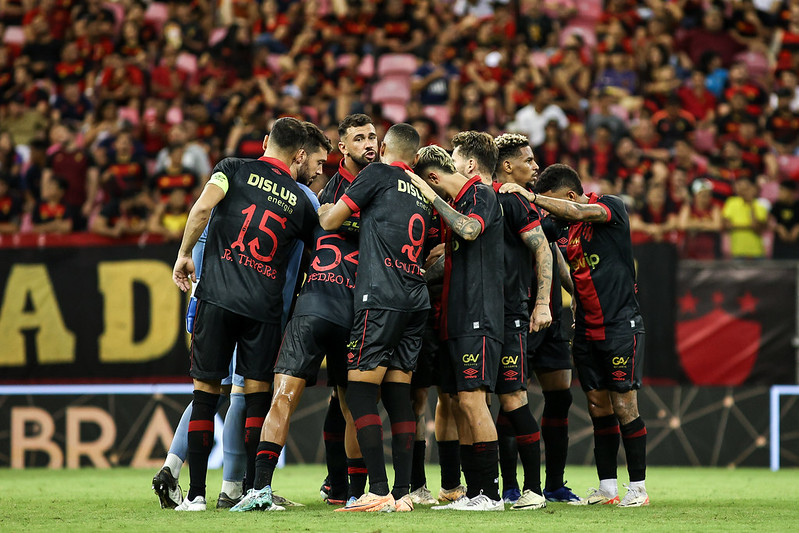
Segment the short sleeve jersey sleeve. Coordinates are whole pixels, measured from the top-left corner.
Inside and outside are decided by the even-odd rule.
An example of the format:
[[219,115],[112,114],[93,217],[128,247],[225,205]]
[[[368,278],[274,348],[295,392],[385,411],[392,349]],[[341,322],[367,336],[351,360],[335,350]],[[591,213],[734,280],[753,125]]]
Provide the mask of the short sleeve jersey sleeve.
[[226,195],[229,188],[229,178],[233,176],[241,163],[238,161],[230,158],[226,158],[219,162],[214,168],[210,177],[209,182],[214,184],[221,188]]
[[604,208],[607,214],[606,223],[615,224],[628,224],[628,215],[624,204],[622,200],[614,196],[604,195],[597,198],[596,204]]
[[541,225],[539,216],[536,210],[532,208],[531,204],[517,193],[510,194],[514,201],[504,203],[506,204],[502,207],[505,211],[504,216],[509,218],[512,223],[512,227],[520,234],[530,231]]
[[490,217],[490,214],[493,208],[493,202],[497,201],[490,196],[494,194],[490,187],[468,187],[462,197],[457,199],[458,210],[464,215],[479,221],[481,225],[481,234],[485,229],[486,225],[485,220]]
[[371,167],[367,167],[361,171],[341,198],[355,214],[365,208],[387,185],[386,181],[379,172],[372,171]]

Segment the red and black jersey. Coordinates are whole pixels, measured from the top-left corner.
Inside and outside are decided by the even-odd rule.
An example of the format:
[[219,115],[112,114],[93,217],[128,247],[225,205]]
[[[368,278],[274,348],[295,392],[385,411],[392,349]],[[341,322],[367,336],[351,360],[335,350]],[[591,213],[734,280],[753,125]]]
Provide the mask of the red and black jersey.
[[517,193],[509,194],[499,194],[500,183],[494,183],[493,187],[496,193],[501,207],[503,217],[504,249],[504,322],[506,327],[518,318],[525,322],[529,316],[528,311],[528,304],[531,294],[531,281],[530,274],[533,269],[532,252],[522,240],[521,235],[540,226],[539,214],[531,205],[529,201]]
[[535,159],[542,168],[545,168],[550,165],[563,162],[564,158],[568,155],[568,149],[560,142],[556,143],[544,142],[544,143],[535,148],[534,149]]
[[651,173],[654,162],[654,160],[648,157],[642,156],[639,160],[637,164],[630,166],[626,166],[622,163],[619,163],[615,170],[617,177],[624,181],[625,181],[634,175],[639,174],[647,179],[651,176]]
[[719,118],[716,121],[717,131],[719,137],[730,136],[737,136],[739,132],[741,123],[746,119],[747,115],[741,111],[733,111]]
[[210,302],[229,311],[267,323],[280,324],[283,305],[283,295],[287,266],[292,254],[295,238],[309,244],[318,221],[314,206],[290,174],[289,168],[280,160],[265,157],[255,160],[225,158],[214,167],[210,182],[227,179],[228,187],[226,195],[215,208],[210,220],[203,258],[202,275],[196,293],[197,299]]
[[771,132],[774,140],[780,143],[786,144],[790,144],[794,143],[799,135],[799,114],[796,113],[789,109],[778,109],[766,120],[766,130]]
[[601,205],[607,213],[607,221],[603,223],[582,222],[570,224],[566,258],[569,263],[577,297],[575,334],[592,341],[617,338],[632,333],[640,322],[640,313],[636,295],[635,271],[630,234],[629,220],[623,201],[614,196],[590,194],[589,203]]
[[589,172],[595,179],[600,179],[606,177],[612,177],[611,174],[616,174],[615,170],[618,164],[616,158],[614,147],[611,143],[601,146],[596,143],[592,143],[580,151],[580,158],[588,162]]
[[182,167],[177,171],[166,169],[162,171],[153,177],[150,182],[150,188],[163,197],[167,196],[177,189],[181,189],[190,194],[197,186],[199,182],[198,177],[190,170],[185,167]]
[[677,116],[671,116],[665,111],[661,111],[653,115],[652,119],[656,130],[661,139],[661,146],[668,148],[672,147],[675,141],[687,138],[695,129],[695,118],[687,111],[680,109]]
[[433,211],[432,206],[412,184],[405,171],[411,169],[401,161],[390,164],[372,163],[360,172],[341,198],[355,214],[360,212],[359,267],[354,292],[354,305],[356,312],[362,309],[379,309],[401,311],[413,311],[429,309],[430,305],[428,292],[421,268],[425,259],[422,254]]
[[0,221],[5,223],[13,221],[21,214],[21,201],[13,196],[6,194],[0,198]]
[[113,196],[124,196],[134,194],[142,191],[146,182],[146,168],[143,162],[134,159],[126,162],[115,162],[109,165],[106,170],[111,176],[106,186],[110,189],[109,193]]
[[730,102],[735,94],[740,93],[746,98],[746,112],[753,116],[757,116],[762,113],[764,108],[768,103],[768,95],[761,87],[753,83],[749,82],[742,85],[734,87],[728,87],[724,92],[722,96],[726,102]]
[[66,220],[72,218],[72,208],[62,201],[58,203],[54,204],[44,201],[38,201],[35,206],[32,213],[32,222],[35,224],[41,224],[58,220]]
[[[305,283],[295,304],[293,316],[315,316],[347,328],[351,328],[354,316],[353,302],[356,277],[359,258],[358,243],[358,234],[360,223],[360,214],[355,214],[337,231],[326,231],[318,226],[314,233],[314,245]],[[355,177],[342,164],[337,172],[330,180],[319,196],[320,203],[335,203],[344,195]]]
[[446,339],[467,336],[486,336],[502,342],[504,334],[504,298],[503,293],[504,266],[503,251],[504,231],[500,204],[492,188],[481,183],[480,176],[475,176],[465,184],[453,201],[454,207],[459,213],[478,220],[482,228],[482,234],[472,241],[464,240],[447,227],[446,240],[444,284],[442,299],[441,335]]

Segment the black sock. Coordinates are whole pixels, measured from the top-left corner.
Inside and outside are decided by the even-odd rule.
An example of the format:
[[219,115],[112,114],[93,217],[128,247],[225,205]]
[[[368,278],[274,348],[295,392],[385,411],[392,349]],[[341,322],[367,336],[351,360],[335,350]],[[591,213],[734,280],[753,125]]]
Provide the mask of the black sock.
[[392,434],[392,455],[394,470],[394,485],[392,489],[392,494],[397,500],[410,492],[412,466],[416,428],[415,414],[412,406],[410,390],[410,384],[404,383],[387,382],[382,385],[381,395],[383,404],[389,416]]
[[247,455],[247,459],[244,488],[245,492],[254,486],[256,453],[259,445],[262,428],[270,406],[271,393],[267,392],[258,392],[254,393],[245,394],[246,413],[244,437],[245,451]]
[[263,441],[258,444],[255,462],[254,487],[258,491],[266,486],[271,486],[273,474],[277,464],[283,446],[272,442]]
[[425,461],[426,449],[426,440],[416,440],[414,443],[413,457],[411,477],[411,490],[414,491],[426,485]]
[[615,415],[608,415],[592,419],[594,430],[594,453],[598,476],[600,480],[617,478],[617,458],[620,441],[620,432],[618,420]]
[[630,482],[640,481],[644,481],[646,472],[646,451],[647,431],[644,421],[639,417],[631,422],[620,426],[627,462]]
[[496,441],[474,443],[473,448],[473,456],[477,471],[475,476],[479,481],[480,488],[484,495],[495,501],[500,500],[499,489],[498,444]]
[[365,490],[367,478],[367,469],[363,458],[348,459],[347,459],[349,479],[349,483],[347,499],[354,497],[358,498],[365,493]]
[[497,415],[496,422],[496,426],[498,438],[499,454],[499,462],[502,479],[502,485],[503,491],[519,487],[517,479],[517,453],[516,434],[511,424],[504,411],[500,409]]
[[456,439],[451,441],[437,441],[441,474],[441,488],[445,490],[450,490],[455,488],[460,485],[461,480],[460,473],[460,464],[459,443]]
[[190,473],[190,488],[187,497],[191,501],[197,496],[205,496],[205,484],[207,472],[208,459],[214,443],[214,422],[213,418],[215,414],[219,395],[198,390],[194,390],[193,395],[194,396],[192,410],[188,428],[188,458]]
[[568,450],[569,439],[568,430],[568,414],[572,401],[572,395],[569,389],[554,391],[543,391],[544,401],[544,407],[541,422],[541,433],[545,448],[546,491],[554,491],[564,486],[564,473]]
[[541,495],[540,469],[540,429],[527,404],[506,414],[515,432],[519,455],[523,466],[524,474],[524,490],[531,490],[537,494]]
[[460,454],[461,468],[467,489],[467,497],[471,498],[478,495],[480,491],[479,477],[476,475],[479,471],[475,463],[474,456],[473,445],[460,445],[459,448]]
[[383,448],[382,422],[377,409],[377,400],[379,393],[379,385],[355,381],[348,384],[346,400],[352,414],[357,431],[357,438],[369,476],[369,491],[375,494],[384,496],[389,493]]
[[324,423],[323,436],[325,445],[328,480],[330,484],[330,498],[342,500],[346,498],[348,488],[347,475],[347,460],[344,441],[346,422],[340,408],[340,403],[338,397],[331,397]]

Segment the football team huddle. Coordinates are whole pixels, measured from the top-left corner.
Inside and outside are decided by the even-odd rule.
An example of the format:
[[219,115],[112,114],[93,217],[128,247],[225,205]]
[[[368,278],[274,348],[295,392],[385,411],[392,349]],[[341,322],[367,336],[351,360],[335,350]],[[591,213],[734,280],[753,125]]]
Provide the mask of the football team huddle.
[[[306,386],[315,384],[324,359],[332,392],[323,430],[328,474],[321,489],[323,497],[340,512],[407,512],[422,504],[443,511],[538,510],[552,502],[636,507],[650,504],[645,487],[646,427],[638,412],[637,393],[641,383],[645,331],[638,304],[628,215],[620,198],[585,193],[576,171],[559,163],[539,171],[526,136],[461,131],[452,140],[452,153],[433,145],[420,148],[420,134],[409,124],[392,125],[380,143],[370,116],[353,113],[340,123],[338,148],[343,155],[338,171],[328,180],[321,171],[333,147],[317,126],[291,118],[279,118],[263,141],[264,155],[255,161],[228,157],[217,164],[190,214],[172,276],[183,292],[193,291],[186,324],[192,335],[190,368],[195,388],[162,469],[154,476],[153,487],[163,507],[183,511],[206,510],[206,469],[214,440],[214,418],[225,394],[230,398],[225,418],[223,483],[216,505],[234,512],[277,511],[297,504],[272,492],[273,477],[288,434],[289,423]],[[600,486],[580,498],[564,482],[573,366],[585,393],[594,429],[594,454]],[[441,476],[438,499],[428,490],[425,473],[427,396],[432,387],[437,397],[434,422]],[[535,376],[545,396],[540,428],[528,403],[527,386]],[[391,432],[392,487],[386,471],[380,401],[387,414]],[[622,499],[617,486],[617,454],[623,442],[630,479]],[[563,291],[572,295],[573,341],[560,319]],[[177,481],[184,460],[190,467],[190,487],[185,499]],[[545,483],[541,484],[541,438],[545,448]],[[523,483],[516,480],[517,460],[523,465]],[[490,412],[494,393],[499,410],[495,419]]]

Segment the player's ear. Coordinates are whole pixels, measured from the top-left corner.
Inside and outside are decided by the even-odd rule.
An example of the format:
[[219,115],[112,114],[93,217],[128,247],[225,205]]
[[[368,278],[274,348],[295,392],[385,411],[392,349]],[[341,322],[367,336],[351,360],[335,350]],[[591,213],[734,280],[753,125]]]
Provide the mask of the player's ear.
[[433,185],[438,185],[440,181],[439,176],[433,171],[429,171],[426,177],[427,181],[428,179]]
[[345,145],[343,142],[338,142],[338,147],[340,152],[344,155],[348,154],[347,153]]
[[379,154],[381,161],[386,151],[386,146],[385,142],[384,142],[380,144]]
[[420,157],[418,151],[415,156],[411,165],[409,166],[414,167],[415,167]]
[[263,150],[266,151],[268,143],[268,140],[269,136],[267,135],[265,135],[262,145]]
[[307,152],[302,148],[297,151],[297,152],[294,157],[293,160],[298,166],[304,164],[304,163],[307,158]]
[[511,162],[508,160],[504,160],[502,164],[504,170],[507,174],[511,174],[513,170],[513,166]]

